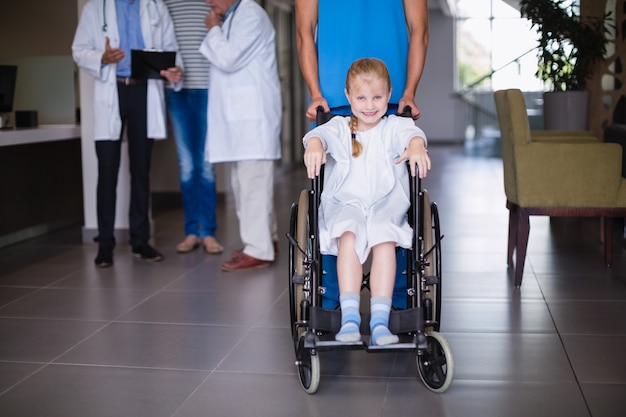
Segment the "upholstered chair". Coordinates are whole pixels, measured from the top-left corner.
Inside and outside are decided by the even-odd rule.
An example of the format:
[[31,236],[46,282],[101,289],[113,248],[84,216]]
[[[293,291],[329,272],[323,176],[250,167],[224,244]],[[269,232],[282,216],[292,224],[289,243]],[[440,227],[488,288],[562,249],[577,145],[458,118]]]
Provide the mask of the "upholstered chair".
[[[497,90],[494,95],[501,134],[501,139],[506,206],[509,210],[509,232],[507,256],[507,264],[514,269],[515,286],[521,286],[530,228],[529,215],[540,215],[558,217],[597,217],[602,218],[606,266],[610,266],[612,259],[613,229],[613,217],[626,217],[626,179],[622,178],[622,148],[619,144],[601,142],[588,132],[552,132],[548,131],[533,133],[530,129],[524,97],[519,89]],[[513,253],[517,254],[513,265]]]

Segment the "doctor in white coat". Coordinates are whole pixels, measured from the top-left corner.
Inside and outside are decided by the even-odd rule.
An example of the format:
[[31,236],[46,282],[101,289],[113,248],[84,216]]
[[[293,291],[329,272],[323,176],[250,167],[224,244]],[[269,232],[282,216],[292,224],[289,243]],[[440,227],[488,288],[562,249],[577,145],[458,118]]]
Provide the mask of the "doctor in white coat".
[[206,158],[212,163],[230,162],[231,185],[234,194],[243,249],[234,251],[231,260],[222,264],[222,270],[235,271],[267,267],[275,258],[276,226],[273,201],[273,180],[275,160],[280,159],[281,96],[276,59],[275,30],[265,11],[253,0],[206,0],[213,7],[206,18],[208,32],[200,48],[201,53],[211,62],[209,94]]
[[[90,0],[84,7],[77,27],[72,45],[73,57],[79,68],[94,77],[94,134],[98,165],[97,205],[99,250],[95,262],[97,267],[108,267],[113,264],[114,230],[117,178],[119,169],[122,131],[126,128],[131,176],[131,192],[129,216],[130,242],[134,255],[147,261],[159,261],[164,257],[147,243],[150,235],[149,214],[150,189],[149,176],[153,140],[167,138],[164,92],[164,81],[132,79],[130,71],[130,49],[178,50],[173,24],[167,9],[162,0]],[[178,84],[182,74],[182,60],[177,56],[176,66],[160,72],[168,82]]]

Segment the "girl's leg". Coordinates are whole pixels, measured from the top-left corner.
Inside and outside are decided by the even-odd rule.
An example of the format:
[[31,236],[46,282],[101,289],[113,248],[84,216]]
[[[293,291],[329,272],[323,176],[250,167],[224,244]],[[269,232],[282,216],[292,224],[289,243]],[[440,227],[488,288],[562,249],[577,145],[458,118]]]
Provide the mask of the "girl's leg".
[[394,335],[389,331],[388,327],[396,270],[395,242],[386,242],[372,247],[372,264],[370,276],[371,304],[371,317],[370,321],[371,341],[371,345],[385,345],[399,342],[398,336]]
[[360,340],[361,336],[359,328],[361,319],[359,306],[360,300],[360,292],[362,280],[362,266],[358,258],[354,249],[355,235],[350,232],[345,232],[339,239],[339,249],[337,259],[337,270],[339,285],[341,310],[342,314],[342,325],[340,331],[336,334],[335,339],[342,342],[356,342]]

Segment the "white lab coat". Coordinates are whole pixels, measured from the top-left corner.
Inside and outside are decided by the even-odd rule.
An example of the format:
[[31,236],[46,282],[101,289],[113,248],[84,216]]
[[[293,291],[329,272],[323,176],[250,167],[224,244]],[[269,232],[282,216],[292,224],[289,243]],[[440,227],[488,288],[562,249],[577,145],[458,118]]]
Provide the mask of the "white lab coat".
[[253,0],[242,0],[235,12],[230,14],[222,25],[212,28],[207,34],[200,47],[200,51],[211,63],[208,108],[208,129],[206,145],[206,158],[210,163],[252,160],[275,160],[281,157],[280,135],[281,121],[281,96],[276,59],[275,30],[265,11]]
[[[116,64],[101,65],[101,58],[105,48],[105,38],[109,37],[111,47],[119,47],[120,41],[118,32],[115,0],[91,0],[84,6],[72,45],[73,59],[80,68],[95,79],[94,92],[94,140],[120,140],[122,125],[119,110],[116,75]],[[145,48],[169,51],[178,51],[173,24],[168,11],[162,0],[140,0],[140,11],[141,25]],[[165,139],[167,135],[164,90],[164,82],[160,80],[149,80],[147,95],[147,119],[148,137],[154,139]],[[175,61],[183,69],[183,63],[178,53]],[[173,88],[180,89],[182,83],[178,83]]]

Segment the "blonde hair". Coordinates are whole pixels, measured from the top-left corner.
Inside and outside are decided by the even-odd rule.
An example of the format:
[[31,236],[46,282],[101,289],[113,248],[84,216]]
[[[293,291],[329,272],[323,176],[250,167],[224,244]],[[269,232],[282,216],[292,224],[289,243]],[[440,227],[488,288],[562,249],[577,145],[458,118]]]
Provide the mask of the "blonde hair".
[[[365,75],[372,75],[377,78],[381,79],[387,83],[389,92],[391,89],[391,81],[388,69],[382,60],[374,58],[361,58],[352,63],[347,73],[346,80],[346,91],[350,92],[350,86],[357,77]],[[357,126],[357,116],[351,115],[349,125],[351,133],[352,145],[352,156],[356,158],[362,153],[362,144],[356,140]]]

